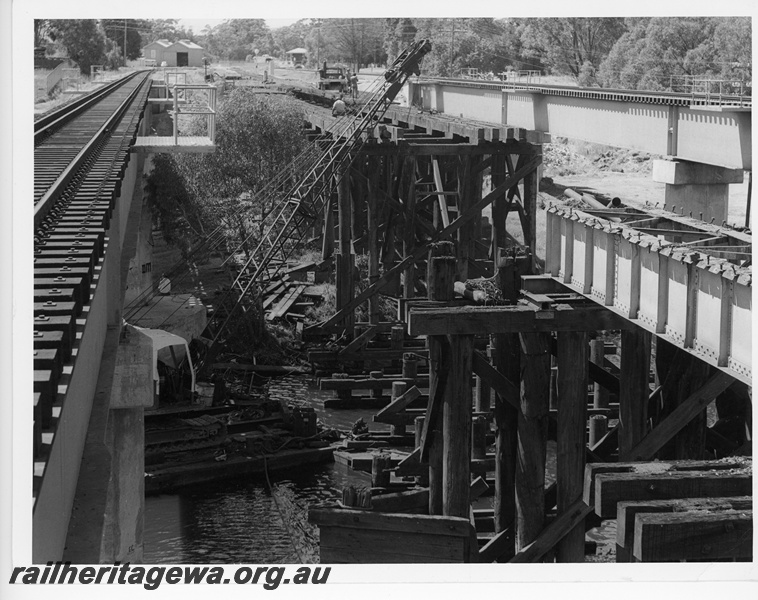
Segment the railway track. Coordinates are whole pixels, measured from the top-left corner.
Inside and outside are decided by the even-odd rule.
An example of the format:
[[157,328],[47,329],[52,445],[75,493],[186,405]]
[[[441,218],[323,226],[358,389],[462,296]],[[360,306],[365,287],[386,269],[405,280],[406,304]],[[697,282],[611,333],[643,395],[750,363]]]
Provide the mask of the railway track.
[[71,378],[89,313],[89,306],[96,290],[104,262],[113,209],[120,193],[121,180],[130,158],[130,148],[137,134],[149,91],[148,70],[126,76],[35,122],[34,177],[34,437],[35,474],[39,474],[39,464],[44,464],[46,450],[50,445],[48,435],[43,445],[43,433],[55,434],[56,418],[65,399],[66,382]]

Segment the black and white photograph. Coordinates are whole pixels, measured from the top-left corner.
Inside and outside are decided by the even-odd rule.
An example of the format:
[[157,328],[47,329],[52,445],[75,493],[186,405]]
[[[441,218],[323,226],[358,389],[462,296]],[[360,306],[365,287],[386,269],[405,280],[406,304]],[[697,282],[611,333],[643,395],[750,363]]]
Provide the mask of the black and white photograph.
[[64,5],[41,0],[4,6],[6,85],[3,95],[3,272],[1,573],[3,598],[112,593],[244,597],[264,592],[314,597],[494,593],[536,597],[597,595],[707,598],[758,594],[752,509],[752,40],[754,8],[749,3],[605,5],[406,4],[186,2]]

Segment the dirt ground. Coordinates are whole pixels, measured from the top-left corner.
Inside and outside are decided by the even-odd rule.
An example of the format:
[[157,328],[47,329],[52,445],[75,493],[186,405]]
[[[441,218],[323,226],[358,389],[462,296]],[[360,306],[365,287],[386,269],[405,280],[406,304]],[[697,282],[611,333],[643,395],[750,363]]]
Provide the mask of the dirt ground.
[[[619,197],[623,203],[639,208],[652,205],[664,206],[665,184],[654,182],[652,178],[652,161],[662,157],[634,151],[557,138],[550,144],[545,144],[543,180],[540,185],[541,190],[553,196],[560,195],[565,188],[571,188],[578,192],[594,194],[601,199]],[[748,176],[746,172],[743,183],[729,185],[729,224],[744,228],[747,202]]]

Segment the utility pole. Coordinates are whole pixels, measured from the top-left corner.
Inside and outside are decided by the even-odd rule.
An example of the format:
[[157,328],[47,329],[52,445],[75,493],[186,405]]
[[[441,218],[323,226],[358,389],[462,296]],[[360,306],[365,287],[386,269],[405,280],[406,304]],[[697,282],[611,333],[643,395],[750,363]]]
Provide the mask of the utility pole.
[[124,67],[128,66],[127,65],[127,19],[124,19],[124,53],[123,57],[124,63]]
[[452,23],[451,37],[450,60],[450,78],[453,74],[453,67],[454,45],[455,23],[454,19]]

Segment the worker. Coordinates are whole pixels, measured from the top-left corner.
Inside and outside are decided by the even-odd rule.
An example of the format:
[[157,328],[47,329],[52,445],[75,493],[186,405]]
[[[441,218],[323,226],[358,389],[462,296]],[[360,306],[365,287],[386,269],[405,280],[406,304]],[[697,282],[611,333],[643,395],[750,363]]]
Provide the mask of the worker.
[[378,135],[380,143],[387,143],[391,142],[392,135],[387,129],[386,125],[378,125]]
[[358,81],[357,72],[354,72],[350,78],[350,82],[352,90],[352,94],[354,99],[357,99],[358,95]]
[[343,96],[341,93],[335,102],[332,107],[332,116],[336,117],[337,116],[341,116],[346,114],[346,106],[343,100]]

